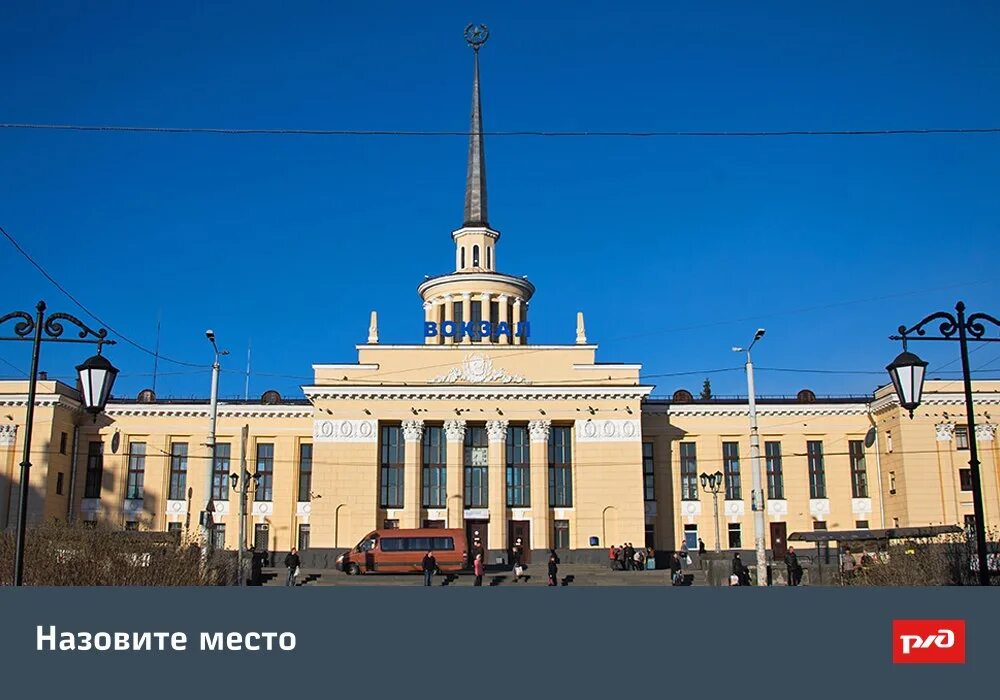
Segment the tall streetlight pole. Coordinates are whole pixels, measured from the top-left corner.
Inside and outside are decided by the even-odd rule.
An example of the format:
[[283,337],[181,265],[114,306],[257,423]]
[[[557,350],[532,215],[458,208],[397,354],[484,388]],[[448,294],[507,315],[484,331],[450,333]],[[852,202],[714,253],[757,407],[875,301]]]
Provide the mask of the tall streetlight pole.
[[233,490],[239,494],[239,531],[238,554],[238,568],[239,586],[246,587],[246,575],[244,562],[246,546],[245,537],[246,505],[248,491],[255,490],[260,478],[260,473],[250,474],[246,468],[246,451],[248,438],[249,426],[244,424],[241,435],[241,449],[240,474],[234,472],[229,475]]
[[700,477],[702,489],[713,494],[715,534],[715,553],[721,553],[721,544],[720,525],[718,503],[718,495],[723,486],[724,474],[718,471],[712,474],[702,473]]
[[[214,504],[213,499],[217,453],[216,444],[216,431],[218,408],[218,388],[220,368],[219,358],[230,353],[226,350],[221,350],[217,347],[214,331],[208,328],[206,335],[213,348],[214,354],[214,359],[212,367],[212,376],[210,402],[210,427],[208,440],[211,456],[206,475],[206,506],[202,518],[202,531],[204,539],[203,557],[206,561],[212,546],[212,535]],[[225,488],[224,476],[221,488]]]
[[[0,337],[4,341],[32,341],[32,354],[26,412],[23,451],[19,480],[19,504],[17,518],[13,586],[22,586],[27,513],[31,465],[30,456],[41,342],[68,342],[94,344],[98,345],[97,354],[76,367],[82,403],[86,411],[93,414],[95,423],[98,414],[103,411],[119,370],[100,354],[104,345],[114,345],[115,341],[106,339],[107,330],[102,328],[95,331],[74,316],[64,313],[55,313],[45,317],[46,303],[40,300],[36,306],[36,313],[34,317],[26,311],[14,311],[0,317],[0,326],[10,320],[16,320],[13,337]],[[62,338],[64,330],[63,320],[79,327],[78,338]]]
[[[1000,342],[1000,337],[992,338],[983,337],[986,332],[986,321],[1000,329],[1000,320],[986,313],[976,313],[965,317],[965,304],[960,300],[956,305],[956,315],[946,312],[937,312],[928,316],[912,327],[900,326],[898,330],[899,335],[890,336],[890,340],[900,340],[903,344],[903,352],[886,367],[896,391],[901,407],[908,411],[911,419],[920,403],[926,371],[927,363],[907,350],[907,341],[958,341],[960,345],[969,442],[970,466],[975,526],[977,572],[980,585],[990,586],[989,560],[986,542],[986,526],[983,503],[981,475],[976,436],[971,375],[969,364],[968,342]],[[925,326],[933,322],[937,323],[938,336],[927,336]]]
[[[751,350],[755,343],[764,337],[765,329],[760,328],[756,332],[751,342],[746,349],[746,372],[747,376],[750,430],[751,471],[752,479],[751,504],[754,517],[754,527],[757,577],[757,586],[767,586],[767,559],[764,536],[764,512],[765,502],[762,486],[763,481],[760,458],[760,450],[755,398],[754,377]],[[743,348],[734,347],[733,352],[742,352]]]

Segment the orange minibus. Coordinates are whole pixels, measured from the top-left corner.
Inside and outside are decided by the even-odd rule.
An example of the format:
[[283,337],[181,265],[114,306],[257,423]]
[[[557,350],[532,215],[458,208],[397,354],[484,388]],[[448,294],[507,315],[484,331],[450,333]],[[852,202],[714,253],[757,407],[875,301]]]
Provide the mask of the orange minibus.
[[424,528],[420,529],[386,529],[376,530],[368,534],[352,549],[337,558],[335,568],[351,575],[374,572],[381,573],[418,573],[422,571],[423,558],[429,550],[436,559],[438,571],[443,573],[458,572],[468,567],[466,532],[462,529]]

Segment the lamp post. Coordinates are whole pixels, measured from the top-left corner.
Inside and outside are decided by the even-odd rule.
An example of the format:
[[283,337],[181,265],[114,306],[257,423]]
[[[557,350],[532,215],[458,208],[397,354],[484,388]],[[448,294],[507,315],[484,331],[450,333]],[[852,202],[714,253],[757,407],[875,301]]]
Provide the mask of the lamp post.
[[712,493],[713,497],[715,530],[715,553],[721,553],[721,543],[719,513],[718,504],[718,495],[723,487],[723,480],[724,476],[722,472],[718,471],[712,474],[702,473],[700,476],[701,485],[704,491]]
[[[969,361],[968,342],[1000,342],[1000,337],[992,338],[985,337],[987,321],[1000,329],[1000,320],[986,313],[976,313],[966,316],[964,303],[960,300],[955,307],[956,315],[941,311],[931,314],[909,329],[903,324],[898,329],[899,335],[890,336],[890,340],[901,340],[903,345],[903,352],[886,367],[898,397],[901,407],[908,411],[911,419],[921,400],[927,363],[907,349],[907,341],[959,341],[960,347],[969,440],[970,459],[969,464],[971,474],[979,584],[983,586],[990,586],[981,477],[976,437],[971,376]],[[924,327],[933,322],[938,322],[938,336],[928,336]]]
[[[98,414],[103,411],[119,370],[100,354],[104,345],[113,345],[115,341],[106,339],[107,330],[102,328],[95,331],[74,316],[64,313],[55,313],[45,317],[46,303],[39,300],[34,318],[26,311],[14,311],[0,317],[0,327],[8,321],[15,320],[13,337],[0,337],[0,340],[33,342],[25,423],[25,431],[22,461],[20,465],[19,497],[13,582],[14,586],[23,586],[23,565],[30,472],[30,454],[39,361],[42,342],[64,342],[97,344],[97,353],[76,367],[82,403],[86,411],[92,414],[95,422]],[[63,321],[71,323],[79,328],[78,338],[63,338],[64,326]]]
[[[230,353],[226,350],[221,350],[217,347],[214,331],[210,329],[205,331],[207,338],[213,347],[214,357],[212,368],[212,375],[210,401],[210,427],[208,441],[208,445],[211,455],[206,477],[206,506],[202,518],[202,532],[204,539],[203,558],[206,562],[212,546],[212,534],[214,505],[213,498],[215,486],[214,482],[217,456],[216,441],[216,430],[218,411],[218,388],[220,368],[219,358]],[[225,489],[224,478],[220,488]]]
[[[763,586],[767,585],[767,557],[764,538],[764,515],[765,501],[762,487],[763,479],[761,469],[759,437],[757,421],[753,368],[751,350],[755,343],[764,337],[766,330],[760,327],[756,332],[751,342],[746,348],[746,372],[747,376],[750,431],[751,468],[752,480],[751,502],[754,519],[754,529],[757,577],[757,585]],[[734,347],[733,352],[743,352],[744,348]]]
[[229,477],[233,491],[239,493],[239,530],[238,553],[238,566],[239,586],[246,587],[245,567],[244,563],[246,546],[245,541],[245,521],[247,494],[251,491],[255,491],[260,479],[260,473],[250,474],[245,468],[245,459],[243,462],[242,477],[234,471]]

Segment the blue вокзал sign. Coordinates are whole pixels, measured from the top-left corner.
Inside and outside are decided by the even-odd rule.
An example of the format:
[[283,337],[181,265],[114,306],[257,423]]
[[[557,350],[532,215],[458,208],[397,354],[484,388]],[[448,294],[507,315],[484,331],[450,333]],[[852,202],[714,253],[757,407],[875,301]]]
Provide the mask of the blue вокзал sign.
[[439,324],[433,321],[424,322],[424,337],[434,337],[438,336],[459,338],[468,337],[498,337],[502,336],[527,338],[529,334],[529,322],[519,322],[513,325],[503,321],[494,324],[488,321],[477,322],[473,321],[465,322],[445,321]]

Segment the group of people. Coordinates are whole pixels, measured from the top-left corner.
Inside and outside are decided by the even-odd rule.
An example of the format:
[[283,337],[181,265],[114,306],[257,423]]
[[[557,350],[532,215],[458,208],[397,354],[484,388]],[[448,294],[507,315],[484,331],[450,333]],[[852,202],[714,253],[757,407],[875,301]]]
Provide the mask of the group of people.
[[615,570],[625,571],[634,570],[643,570],[655,563],[655,552],[652,548],[636,549],[629,541],[620,546],[612,544],[608,552],[610,569]]
[[[485,572],[486,551],[480,539],[476,538],[470,553],[472,557],[472,565],[474,577],[474,586],[481,586]],[[521,539],[517,539],[511,549],[513,577],[513,583],[517,583],[522,580],[527,580],[525,573],[524,551]],[[422,569],[425,586],[431,586],[433,577],[437,570],[437,562],[432,551],[428,551],[422,559]],[[558,567],[561,561],[553,548],[549,554],[547,566],[548,586],[558,586]]]

